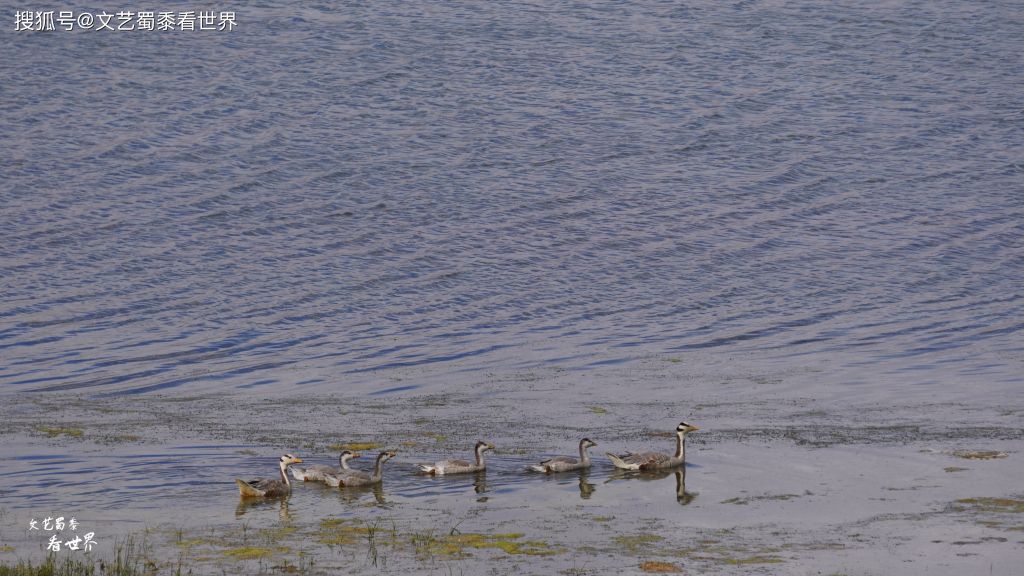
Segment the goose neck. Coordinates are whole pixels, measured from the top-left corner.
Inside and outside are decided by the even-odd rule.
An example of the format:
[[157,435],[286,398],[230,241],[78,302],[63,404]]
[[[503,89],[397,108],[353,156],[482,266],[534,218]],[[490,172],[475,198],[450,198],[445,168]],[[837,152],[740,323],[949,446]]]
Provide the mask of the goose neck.
[[279,464],[280,476],[283,483],[290,488],[290,482],[286,473],[287,463],[282,460]]
[[371,478],[375,481],[382,478],[382,469],[385,455],[381,454],[377,458]]
[[579,448],[580,459],[581,463],[586,464],[590,462],[588,450],[588,447],[584,441],[581,441]]

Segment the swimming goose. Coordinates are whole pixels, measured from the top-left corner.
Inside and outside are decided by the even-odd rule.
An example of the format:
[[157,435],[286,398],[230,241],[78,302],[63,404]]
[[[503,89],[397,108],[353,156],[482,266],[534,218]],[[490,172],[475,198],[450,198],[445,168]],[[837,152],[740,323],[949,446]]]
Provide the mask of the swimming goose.
[[286,469],[289,465],[303,462],[302,459],[290,454],[285,454],[279,459],[280,479],[267,479],[267,478],[245,481],[236,478],[236,482],[242,497],[267,497],[269,498],[290,495],[291,486],[286,473]]
[[362,454],[348,450],[343,450],[339,456],[339,467],[337,468],[325,465],[313,465],[305,468],[291,467],[291,472],[294,479],[301,481],[323,481],[326,474],[333,474],[343,470],[349,470],[348,461],[354,458],[359,458]]
[[696,426],[681,422],[676,429],[676,451],[672,457],[667,454],[656,452],[628,453],[616,456],[610,453],[606,453],[616,468],[631,470],[651,470],[675,467],[685,463],[685,434],[700,429]]
[[562,472],[586,469],[590,467],[591,463],[587,449],[598,445],[586,437],[579,442],[579,451],[580,457],[578,461],[576,458],[565,456],[559,456],[546,460],[542,461],[537,465],[531,465],[528,469],[547,474],[555,472]]
[[378,454],[372,474],[361,470],[350,469],[346,470],[342,470],[332,474],[325,474],[324,481],[328,486],[362,486],[380,483],[382,480],[382,467],[384,462],[394,457],[396,453],[392,451],[383,451]]
[[484,450],[492,450],[495,448],[493,444],[482,441],[478,441],[475,446],[475,464],[464,460],[444,460],[436,462],[433,464],[418,464],[420,471],[432,475],[438,475],[475,472],[485,469],[483,454]]

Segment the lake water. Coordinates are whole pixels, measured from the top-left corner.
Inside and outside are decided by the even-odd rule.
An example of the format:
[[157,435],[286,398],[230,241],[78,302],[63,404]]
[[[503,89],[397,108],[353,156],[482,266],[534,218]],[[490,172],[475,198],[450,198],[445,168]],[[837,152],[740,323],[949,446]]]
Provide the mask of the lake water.
[[[947,423],[973,430],[982,449],[1021,438],[1024,391],[1024,14],[1015,2],[613,2],[279,3],[238,1],[215,9],[237,11],[235,31],[13,32],[14,10],[51,8],[1,3],[4,82],[0,90],[0,381],[7,438],[22,463],[53,456],[57,471],[84,473],[81,483],[66,483],[46,505],[67,504],[107,477],[96,453],[60,465],[78,439],[32,432],[46,418],[92,432],[88,405],[147,406],[163,397],[236,398],[221,405],[225,421],[250,424],[204,443],[195,430],[169,427],[167,439],[120,428],[118,434],[176,446],[204,462],[206,448],[259,472],[288,444],[259,437],[260,427],[301,437],[302,421],[282,422],[251,404],[265,398],[332,396],[396,403],[395,413],[417,419],[416,397],[453,394],[520,412],[527,428],[541,412],[573,432],[491,432],[485,421],[471,424],[478,433],[565,453],[599,416],[623,442],[645,438],[630,429],[668,430],[690,415],[707,429],[707,450],[730,444],[742,453],[783,419],[818,431],[817,412],[850,434],[864,419],[882,428],[911,421],[927,429],[904,438],[919,448],[948,448],[939,431]],[[30,510],[44,495],[23,486],[33,466],[5,464],[5,507]],[[155,465],[150,480],[173,472],[178,460],[118,444],[116,457]],[[66,399],[80,407],[16,418],[13,410]],[[386,412],[358,423],[357,437],[391,425]],[[459,449],[466,437],[422,423],[423,432],[453,436],[437,453]],[[66,2],[57,9],[112,12],[130,7]],[[100,510],[126,504],[115,493],[97,495]],[[200,9],[169,1],[153,10]],[[656,417],[627,405],[655,405]],[[261,456],[238,459],[240,446]]]

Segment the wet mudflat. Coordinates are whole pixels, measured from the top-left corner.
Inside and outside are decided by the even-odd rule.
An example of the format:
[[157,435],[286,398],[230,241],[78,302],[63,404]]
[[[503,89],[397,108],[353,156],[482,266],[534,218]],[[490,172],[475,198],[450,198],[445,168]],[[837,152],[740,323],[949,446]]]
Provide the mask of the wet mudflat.
[[[1024,504],[1019,447],[1024,437],[1024,411],[978,402],[879,401],[871,396],[856,404],[815,400],[789,391],[800,375],[764,374],[693,386],[684,399],[670,386],[652,388],[641,403],[630,401],[623,382],[688,380],[692,369],[675,362],[653,359],[627,369],[609,369],[581,378],[554,371],[485,376],[442,394],[321,395],[248,398],[237,395],[92,397],[77,395],[19,396],[4,404],[0,431],[6,451],[15,455],[2,467],[2,560],[45,557],[45,538],[27,529],[29,519],[73,515],[95,532],[103,553],[129,538],[159,571],[302,573],[508,573],[583,574],[673,571],[724,574],[1012,574],[1024,556]],[[296,485],[290,499],[241,502],[232,478],[274,475],[278,455],[293,451],[309,462],[332,464],[345,446],[364,453],[352,465],[366,469],[379,449],[397,450],[380,487],[340,490],[312,483]],[[672,450],[672,430],[681,418],[703,426],[689,437],[686,469],[650,474],[616,472],[602,453],[646,448]],[[496,443],[486,473],[433,479],[415,474],[415,464],[447,456],[468,457],[477,438]],[[548,476],[523,471],[545,455],[572,454],[582,435],[598,441],[592,471]],[[748,387],[748,400],[715,391],[732,385]],[[502,389],[511,378],[531,382],[510,392]]]

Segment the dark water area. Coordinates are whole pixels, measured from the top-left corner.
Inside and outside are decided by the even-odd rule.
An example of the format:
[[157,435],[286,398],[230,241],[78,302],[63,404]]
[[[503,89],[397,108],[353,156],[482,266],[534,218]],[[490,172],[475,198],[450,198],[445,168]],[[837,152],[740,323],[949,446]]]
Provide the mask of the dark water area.
[[[641,560],[656,559],[715,574],[1014,574],[1022,556],[1019,446],[1024,434],[1024,12],[1016,2],[611,2],[279,3],[240,1],[214,9],[237,11],[235,31],[13,32],[14,11],[52,8],[1,3],[0,160],[0,560],[42,557],[46,542],[24,528],[32,517],[77,513],[104,541],[151,529],[161,570],[186,555],[197,574],[267,571],[272,560],[233,557],[249,530],[273,530],[273,560],[315,558],[322,574],[387,572],[361,538],[337,550],[338,520],[394,525],[389,570],[404,573],[638,573]],[[379,490],[338,491],[307,483],[284,502],[240,504],[232,478],[273,474],[277,456],[293,451],[316,463],[332,463],[346,441],[399,451]],[[671,447],[671,431],[682,418],[697,423],[685,474],[624,475],[613,472],[602,451]],[[499,445],[484,477],[432,479],[414,475],[416,462],[467,454],[479,437]],[[600,443],[591,474],[546,478],[522,472],[541,457],[571,453],[582,435]],[[463,556],[424,540],[516,532],[535,544]],[[129,9],[70,2],[53,9],[96,12]],[[194,10],[198,7],[169,1],[153,10]]]
[[1021,382],[1024,183],[1021,11],[1016,3],[666,3],[316,3],[306,6],[237,2],[239,28],[229,32],[2,32],[6,81],[0,108],[0,278],[0,387],[5,392],[69,390],[91,393],[374,391],[397,387],[377,371],[413,368],[447,375],[473,369],[514,370],[547,366],[586,371],[652,356],[698,352],[840,359],[853,381],[874,369],[891,389],[932,383],[934,395],[963,384],[1004,393]]

